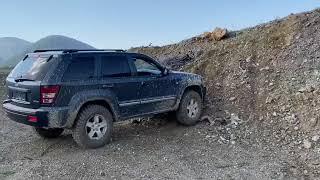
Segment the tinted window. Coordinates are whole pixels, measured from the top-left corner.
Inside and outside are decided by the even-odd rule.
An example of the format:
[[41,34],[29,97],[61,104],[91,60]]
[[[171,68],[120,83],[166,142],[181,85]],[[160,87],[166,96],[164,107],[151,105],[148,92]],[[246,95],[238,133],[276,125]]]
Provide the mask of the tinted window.
[[90,79],[94,77],[94,57],[78,57],[74,59],[73,59],[69,65],[63,77],[63,81],[85,80],[86,80]]
[[159,68],[154,64],[146,61],[141,58],[134,58],[134,63],[137,70],[138,75],[141,76],[148,75],[161,74],[161,70],[159,70]]
[[33,80],[42,80],[46,74],[53,60],[52,61],[53,56],[49,55],[42,55],[36,54],[38,55],[30,55],[26,56],[26,58],[18,63],[9,75],[9,77],[11,77],[17,79],[21,78]]
[[105,77],[121,77],[130,76],[131,74],[130,68],[126,57],[124,56],[103,56],[102,59],[101,66],[102,76]]

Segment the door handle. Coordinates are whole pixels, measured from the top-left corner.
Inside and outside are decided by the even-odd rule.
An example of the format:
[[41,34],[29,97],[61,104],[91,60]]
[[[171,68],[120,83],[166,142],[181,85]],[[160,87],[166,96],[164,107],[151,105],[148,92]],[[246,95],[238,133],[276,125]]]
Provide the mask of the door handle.
[[101,86],[104,88],[111,88],[115,86],[112,84],[105,84]]

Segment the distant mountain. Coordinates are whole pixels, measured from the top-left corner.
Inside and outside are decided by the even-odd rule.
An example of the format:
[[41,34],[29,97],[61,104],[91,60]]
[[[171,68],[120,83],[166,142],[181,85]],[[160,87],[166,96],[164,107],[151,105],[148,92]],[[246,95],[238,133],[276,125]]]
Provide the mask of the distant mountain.
[[58,35],[51,35],[53,36],[48,36],[34,43],[28,50],[31,51],[29,50],[33,51],[37,49],[68,49],[72,48],[77,49],[93,49],[95,48],[85,43],[79,41],[75,39],[64,36]]
[[16,65],[27,53],[32,52],[37,49],[93,49],[95,48],[85,43],[79,41],[75,39],[64,36],[58,35],[51,35],[53,36],[48,36],[39,40],[38,42],[33,43],[23,50],[22,52],[18,53],[7,61],[5,62],[4,66],[12,67]]
[[0,38],[0,63],[11,58],[16,55],[21,53],[26,50],[26,48],[30,46],[31,44],[31,43],[22,39],[17,38],[13,37],[2,37],[4,38]]

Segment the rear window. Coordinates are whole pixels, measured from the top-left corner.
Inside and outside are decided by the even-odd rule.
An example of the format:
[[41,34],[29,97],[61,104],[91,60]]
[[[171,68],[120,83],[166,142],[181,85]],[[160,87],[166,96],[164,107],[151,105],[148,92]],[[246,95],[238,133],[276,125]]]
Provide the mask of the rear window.
[[102,77],[123,77],[130,76],[131,74],[131,73],[127,58],[124,56],[103,56],[102,59],[101,63],[101,67]]
[[77,57],[72,60],[64,74],[62,81],[70,81],[85,80],[92,79],[94,76],[94,57]]
[[20,61],[11,72],[9,75],[10,78],[20,79],[20,78],[38,81],[41,81],[44,77],[49,69],[50,66],[52,61],[53,56],[51,55],[41,55],[37,54],[39,55],[27,55],[24,60]]

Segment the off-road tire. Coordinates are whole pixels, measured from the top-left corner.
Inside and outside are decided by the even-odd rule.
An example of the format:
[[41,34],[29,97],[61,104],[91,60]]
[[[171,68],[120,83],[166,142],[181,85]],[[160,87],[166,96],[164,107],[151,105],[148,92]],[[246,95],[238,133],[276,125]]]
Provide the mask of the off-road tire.
[[[180,104],[178,109],[176,112],[176,118],[179,123],[188,126],[195,125],[199,120],[201,116],[203,104],[202,98],[201,98],[200,94],[192,90],[189,90],[184,93],[180,102]],[[195,116],[196,117],[192,117],[192,118],[188,116],[188,112],[187,107],[192,98],[196,103],[197,101],[198,107],[198,111]]]
[[[89,105],[82,110],[78,116],[75,123],[72,133],[73,138],[78,145],[83,148],[96,148],[101,147],[110,142],[111,140],[113,122],[113,118],[109,110],[106,108],[102,106],[98,105]],[[106,131],[102,138],[100,139],[94,140],[96,139],[90,139],[87,133],[87,129],[86,125],[87,121],[88,121],[97,114],[98,114],[104,117],[107,122],[107,126]]]
[[35,127],[33,128],[34,130],[40,137],[45,138],[56,138],[58,137],[63,133],[64,129],[60,128],[49,128],[47,129],[43,128]]

